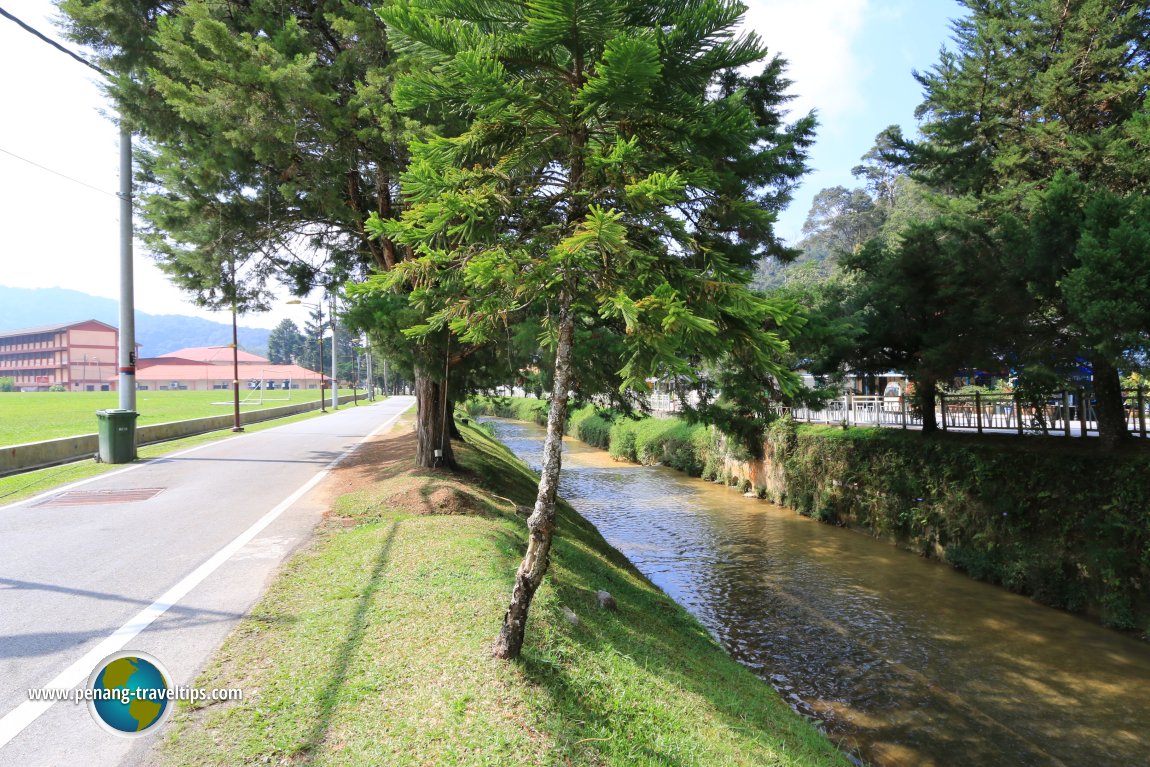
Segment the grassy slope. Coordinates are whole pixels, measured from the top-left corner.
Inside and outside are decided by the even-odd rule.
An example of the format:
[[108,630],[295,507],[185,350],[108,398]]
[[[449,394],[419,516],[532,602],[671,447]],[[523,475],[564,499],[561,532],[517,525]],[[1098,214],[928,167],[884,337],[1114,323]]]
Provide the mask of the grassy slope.
[[[118,408],[118,392],[15,392],[0,394],[0,446],[12,445],[93,433],[97,430],[96,410]],[[230,414],[231,408],[213,403],[222,402],[231,403],[231,391],[141,391],[137,393],[138,426]],[[283,397],[285,392],[277,390],[267,393],[263,404],[248,403],[241,406],[244,411],[265,409],[318,400],[319,390],[289,390],[290,400],[270,400],[266,397]],[[241,391],[241,399],[249,393]],[[329,399],[331,390],[325,390]]]
[[[849,763],[815,729],[791,712],[770,687],[728,657],[692,617],[649,583],[584,520],[563,504],[550,573],[535,600],[523,661],[507,665],[488,655],[525,542],[525,525],[512,509],[533,499],[536,477],[481,431],[464,427],[469,444],[458,452],[466,471],[451,478],[411,469],[408,434],[395,438],[404,457],[386,465],[369,488],[342,497],[316,545],[295,558],[251,615],[237,628],[197,684],[202,688],[244,688],[244,702],[181,709],[171,736],[155,756],[162,764],[229,765],[253,763],[379,765],[845,765]],[[618,613],[597,609],[594,591],[608,589],[620,603]],[[574,627],[563,616],[564,605],[581,617]]]

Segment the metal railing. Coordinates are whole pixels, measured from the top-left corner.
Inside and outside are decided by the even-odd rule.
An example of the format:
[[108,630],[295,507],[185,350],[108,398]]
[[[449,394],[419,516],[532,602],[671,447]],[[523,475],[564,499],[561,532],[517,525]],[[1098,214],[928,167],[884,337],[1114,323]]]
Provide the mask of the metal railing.
[[[1018,394],[938,394],[935,416],[940,429],[977,432],[1008,432],[1068,437],[1098,435],[1098,424],[1096,408],[1087,391],[1060,391],[1039,404],[1024,401]],[[796,420],[817,423],[904,428],[921,428],[923,419],[904,395],[896,397],[846,394],[841,398],[828,401],[823,409],[804,407],[783,408]],[[1125,418],[1129,432],[1145,438],[1149,417],[1150,398],[1144,389],[1123,391]]]

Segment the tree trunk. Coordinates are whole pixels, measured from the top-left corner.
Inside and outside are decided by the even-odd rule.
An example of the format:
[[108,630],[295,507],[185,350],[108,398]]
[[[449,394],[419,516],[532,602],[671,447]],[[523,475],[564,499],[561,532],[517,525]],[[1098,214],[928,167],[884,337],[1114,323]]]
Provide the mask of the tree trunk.
[[[450,469],[455,467],[453,452],[449,436],[451,413],[444,405],[450,406],[450,402],[445,402],[443,382],[433,380],[426,371],[416,368],[415,373],[415,393],[417,401],[417,444],[416,455],[417,465],[424,468]],[[435,454],[437,450],[443,451],[438,458]]]
[[933,379],[916,382],[916,398],[922,413],[922,432],[926,434],[938,432],[938,423],[936,419],[937,382]]
[[1129,436],[1126,423],[1120,377],[1117,369],[1106,359],[1092,359],[1094,391],[1101,449],[1112,450],[1116,448]]
[[549,565],[549,552],[555,528],[555,505],[561,465],[562,441],[567,419],[568,392],[571,376],[571,357],[573,341],[574,312],[569,298],[563,296],[560,307],[558,341],[555,360],[555,374],[547,426],[543,463],[535,507],[527,522],[529,537],[526,554],[517,571],[511,602],[505,614],[501,629],[493,647],[494,656],[503,659],[513,659],[519,657],[523,642],[529,608],[534,594],[540,585]]

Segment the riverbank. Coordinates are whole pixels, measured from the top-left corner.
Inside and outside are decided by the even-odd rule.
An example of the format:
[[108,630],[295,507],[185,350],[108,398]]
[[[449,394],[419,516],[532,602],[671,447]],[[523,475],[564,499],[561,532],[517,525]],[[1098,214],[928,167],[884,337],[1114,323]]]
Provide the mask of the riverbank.
[[[662,463],[695,476],[733,486],[826,523],[849,527],[948,563],[972,577],[999,585],[1049,606],[1093,616],[1108,626],[1150,636],[1150,481],[1150,453],[1143,444],[1112,454],[1100,453],[1075,440],[947,433],[926,437],[917,432],[868,428],[845,429],[780,421],[770,428],[761,460],[729,447],[711,429],[670,418],[633,420],[600,413],[589,407],[572,412],[568,433],[623,460],[648,464]],[[468,403],[472,411],[539,422],[547,403],[533,399],[479,400]]]
[[[511,665],[492,659],[489,653],[525,542],[525,524],[515,509],[532,503],[537,478],[481,429],[462,425],[467,444],[456,449],[463,470],[453,475],[415,470],[411,423],[368,445],[336,473],[342,494],[312,548],[296,556],[196,683],[201,688],[243,688],[243,702],[181,708],[167,741],[151,755],[153,764],[321,763],[325,764],[848,765],[846,758],[809,723],[794,714],[771,688],[730,658],[695,620],[643,577],[571,508],[562,503],[550,572],[534,603],[523,659]],[[608,590],[619,603],[617,612],[597,608],[595,591]],[[565,608],[579,617],[577,626],[566,617]]]

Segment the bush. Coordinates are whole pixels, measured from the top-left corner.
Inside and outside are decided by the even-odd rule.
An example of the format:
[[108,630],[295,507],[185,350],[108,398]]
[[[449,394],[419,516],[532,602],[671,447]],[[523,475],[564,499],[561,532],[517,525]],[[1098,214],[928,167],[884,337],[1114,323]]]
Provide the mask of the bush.
[[65,392],[66,388],[60,384],[55,384],[48,388],[48,392]]
[[636,452],[636,438],[639,422],[631,419],[623,419],[614,423],[609,434],[609,454],[617,460],[623,460],[638,463],[638,456]]
[[851,525],[894,540],[913,551],[940,556],[961,571],[1069,612],[1096,609],[1105,625],[1126,629],[1142,626],[1150,615],[1150,598],[1144,585],[1150,581],[1150,485],[1144,479],[1150,472],[1150,457],[1143,449],[1102,455],[1088,449],[1052,450],[1041,441],[1024,444],[951,439],[926,440],[919,434],[879,430],[842,430],[809,426],[799,428],[792,441],[780,428],[768,436],[774,458],[781,463],[789,502],[801,513],[824,521]]
[[15,382],[13,377],[0,377],[0,392],[11,392],[15,391]]

